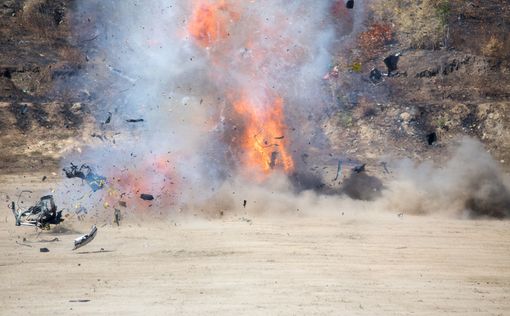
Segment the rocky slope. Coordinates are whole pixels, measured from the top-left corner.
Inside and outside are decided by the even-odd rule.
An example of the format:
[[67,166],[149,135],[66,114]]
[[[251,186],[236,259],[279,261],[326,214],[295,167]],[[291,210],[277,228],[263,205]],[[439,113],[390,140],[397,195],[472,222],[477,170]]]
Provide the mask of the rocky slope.
[[[440,162],[445,158],[448,144],[466,134],[480,139],[494,156],[506,166],[510,166],[510,22],[510,7],[505,0],[488,1],[429,0],[418,3],[414,1],[374,1],[367,2],[366,20],[360,32],[349,35],[350,45],[339,50],[336,62],[324,85],[331,93],[330,107],[321,124],[335,154],[348,156],[375,167],[386,156],[408,157],[418,160],[432,159]],[[94,121],[91,112],[103,106],[101,98],[94,93],[94,88],[82,85],[77,76],[87,63],[98,62],[89,60],[89,52],[94,49],[94,33],[81,24],[78,32],[72,32],[74,1],[22,0],[1,0],[0,5],[0,148],[0,172],[15,172],[46,167],[55,168],[62,153],[67,149],[94,138]],[[374,67],[385,73],[384,57],[400,52],[397,76],[383,77],[375,84],[370,78],[370,72]],[[354,26],[342,25],[343,29],[357,30]],[[378,167],[370,170],[376,174],[383,171]],[[344,10],[335,14],[352,14]]]

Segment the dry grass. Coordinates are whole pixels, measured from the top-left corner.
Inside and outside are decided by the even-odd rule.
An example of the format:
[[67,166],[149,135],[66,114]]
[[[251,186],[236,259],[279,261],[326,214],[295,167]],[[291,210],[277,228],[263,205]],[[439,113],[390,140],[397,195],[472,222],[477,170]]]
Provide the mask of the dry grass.
[[359,46],[366,57],[371,58],[376,56],[383,50],[385,45],[393,41],[393,33],[392,29],[390,25],[376,23],[371,25],[367,30],[361,33],[358,39]]
[[497,37],[493,35],[492,35],[484,46],[482,47],[482,51],[483,55],[490,57],[494,57],[499,58],[505,57],[508,53],[504,46],[505,46],[503,41]]
[[66,19],[66,9],[62,3],[51,0],[26,0],[23,6],[22,13],[22,21],[23,25],[32,35],[36,35],[42,39],[66,38],[69,31],[68,23],[65,23]]
[[449,0],[374,0],[372,4],[372,8],[375,18],[385,22],[394,25],[399,41],[406,46],[414,48],[436,49],[440,47],[445,37],[445,32],[450,11],[450,5]]

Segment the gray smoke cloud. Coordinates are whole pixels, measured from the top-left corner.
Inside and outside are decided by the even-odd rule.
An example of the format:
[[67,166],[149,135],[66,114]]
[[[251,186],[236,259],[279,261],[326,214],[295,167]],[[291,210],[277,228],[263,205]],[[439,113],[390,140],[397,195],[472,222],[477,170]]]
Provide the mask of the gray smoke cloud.
[[[284,141],[294,159],[296,175],[308,168],[300,163],[302,153],[312,144],[326,155],[328,143],[321,136],[320,122],[328,105],[328,93],[324,91],[322,78],[330,66],[333,51],[337,50],[361,29],[365,14],[363,1],[358,1],[349,24],[343,21],[339,25],[331,15],[332,1],[215,1],[211,0],[181,1],[107,1],[91,0],[79,4],[78,24],[85,39],[98,37],[90,51],[91,65],[86,69],[85,80],[95,88],[105,106],[96,112],[98,121],[104,121],[108,111],[112,112],[111,123],[100,127],[111,136],[107,145],[86,148],[79,154],[70,155],[64,162],[87,162],[99,173],[108,176],[108,189],[101,194],[90,194],[86,185],[59,188],[59,194],[91,208],[106,202],[113,206],[120,200],[128,200],[131,205],[163,211],[187,210],[204,212],[208,215],[231,211],[244,211],[252,213],[277,214],[292,212],[329,214],[380,210],[415,214],[482,215],[501,217],[509,215],[509,181],[480,143],[469,139],[463,140],[449,162],[441,168],[430,163],[417,165],[410,161],[394,161],[393,178],[386,182],[374,201],[363,201],[347,197],[347,190],[326,194],[296,188],[296,181],[276,168],[262,183],[244,175],[243,149],[239,141],[246,123],[235,110],[235,103],[241,99],[248,99],[254,111],[263,113],[273,111],[275,97],[283,99],[286,131]],[[139,193],[152,193],[157,198],[149,203],[139,201]],[[127,123],[131,118],[144,118],[142,123]],[[212,23],[206,24],[211,14],[215,15]],[[203,31],[204,26],[212,27],[212,31]],[[357,198],[373,195],[360,193]],[[329,180],[312,178],[311,182]],[[199,23],[195,30],[189,26]]]
[[[111,137],[109,145],[84,148],[81,153],[68,156],[63,165],[71,161],[89,163],[95,171],[108,177],[110,187],[134,199],[141,191],[149,191],[159,197],[153,204],[157,206],[197,204],[207,201],[221,189],[226,181],[232,181],[248,167],[242,162],[247,150],[240,145],[247,118],[234,109],[236,102],[248,101],[254,113],[263,113],[256,129],[265,130],[265,114],[274,110],[276,100],[283,100],[282,135],[270,135],[276,146],[286,144],[291,155],[309,142],[317,127],[315,118],[321,116],[325,105],[322,78],[329,68],[332,48],[336,39],[331,11],[331,1],[167,1],[104,1],[95,0],[79,3],[76,32],[86,39],[94,39],[87,53],[90,63],[84,75],[86,83],[93,88],[104,106],[95,113],[99,123],[112,113],[111,123],[99,127]],[[125,120],[140,118],[144,122],[130,123]],[[99,203],[99,198],[93,196],[94,204]],[[82,196],[86,187],[75,195]],[[248,176],[242,181],[251,182]],[[264,145],[269,141],[261,139]]]

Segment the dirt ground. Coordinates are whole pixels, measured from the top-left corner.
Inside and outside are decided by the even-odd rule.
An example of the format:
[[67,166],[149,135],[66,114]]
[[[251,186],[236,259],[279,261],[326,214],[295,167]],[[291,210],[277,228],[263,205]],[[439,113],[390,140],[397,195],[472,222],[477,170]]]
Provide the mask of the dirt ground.
[[[195,315],[199,314],[300,315],[328,314],[345,315],[509,315],[510,308],[510,222],[493,220],[459,220],[436,217],[411,217],[368,210],[322,217],[304,216],[245,218],[240,215],[221,220],[181,219],[155,223],[145,220],[130,220],[119,227],[98,223],[99,231],[95,240],[79,250],[72,251],[73,239],[88,230],[90,224],[69,220],[59,232],[44,232],[37,235],[33,228],[16,227],[7,206],[2,206],[0,213],[0,315],[87,315],[94,314],[117,315]],[[25,176],[2,176],[2,192],[11,194],[17,185],[28,184],[36,190],[49,185],[41,183],[39,175]],[[40,247],[48,247],[50,253],[40,253]],[[57,237],[59,241],[47,242]]]

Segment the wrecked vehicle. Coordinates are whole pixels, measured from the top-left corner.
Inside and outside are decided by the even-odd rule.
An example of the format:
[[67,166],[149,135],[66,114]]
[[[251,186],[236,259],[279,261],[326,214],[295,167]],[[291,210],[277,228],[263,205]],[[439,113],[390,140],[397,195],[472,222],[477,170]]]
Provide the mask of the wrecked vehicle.
[[30,207],[26,210],[16,209],[16,205],[14,201],[12,202],[11,207],[16,220],[16,226],[34,226],[41,229],[49,229],[51,224],[56,225],[60,224],[64,220],[62,217],[62,211],[58,211],[56,206],[52,195],[47,195],[42,197],[41,197],[39,202],[35,205]]
[[71,166],[67,168],[63,168],[67,178],[79,178],[86,181],[94,192],[95,192],[103,188],[106,183],[106,177],[97,174],[92,171],[92,168],[85,164],[82,164],[78,169],[78,166],[71,163]]

